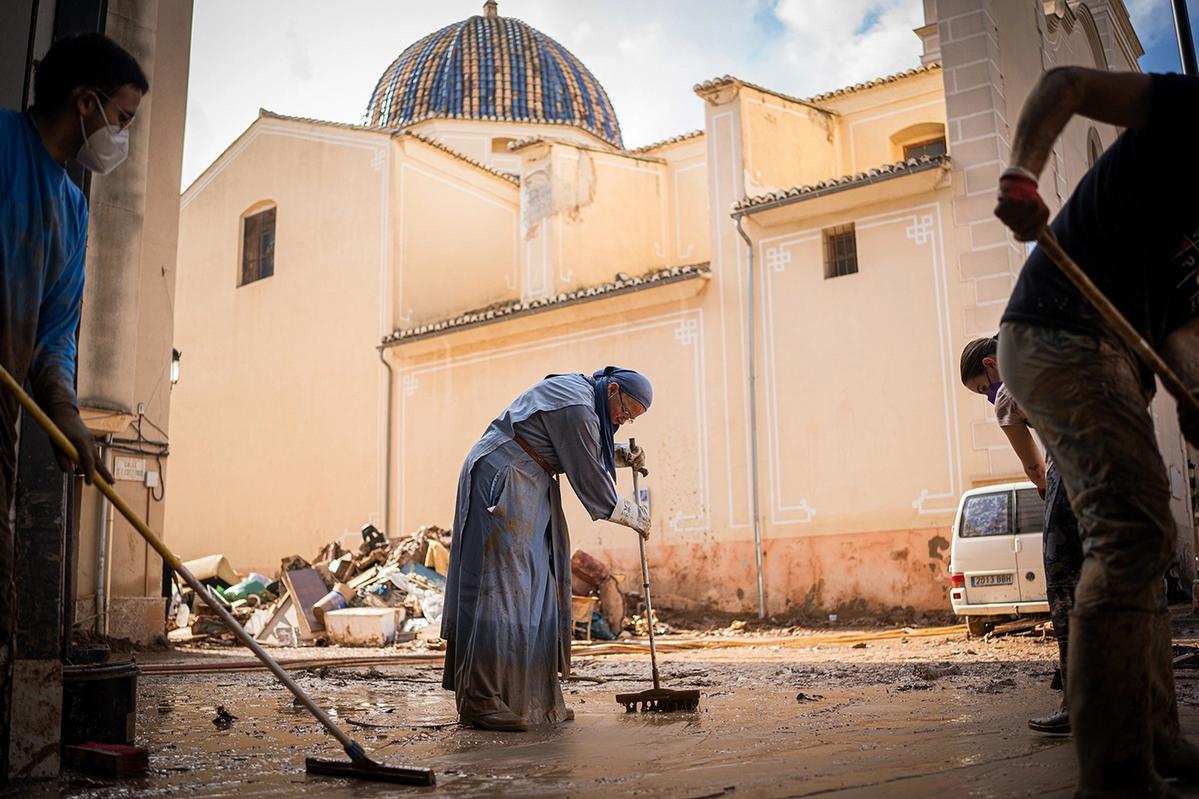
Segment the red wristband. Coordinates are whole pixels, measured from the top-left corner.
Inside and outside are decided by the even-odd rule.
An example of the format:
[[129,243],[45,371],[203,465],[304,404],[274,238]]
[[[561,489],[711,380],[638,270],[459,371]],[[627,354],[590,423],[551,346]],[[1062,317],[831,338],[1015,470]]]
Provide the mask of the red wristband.
[[1001,179],[1001,190],[1004,198],[1009,200],[1041,202],[1037,188],[1037,182],[1022,176],[1006,176]]

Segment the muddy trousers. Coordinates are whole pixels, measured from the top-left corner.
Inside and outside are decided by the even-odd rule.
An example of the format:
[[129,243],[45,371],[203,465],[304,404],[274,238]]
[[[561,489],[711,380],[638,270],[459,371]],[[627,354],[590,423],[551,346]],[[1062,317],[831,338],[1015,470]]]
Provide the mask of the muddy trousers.
[[1047,598],[1059,650],[1059,662],[1063,680],[1067,674],[1070,613],[1073,607],[1075,590],[1079,579],[1083,558],[1082,545],[1077,520],[1071,507],[1056,464],[1051,462],[1048,470],[1044,524],[1043,551],[1047,590]]
[[1007,386],[1042,437],[1059,470],[1082,533],[1083,559],[1070,622],[1067,691],[1079,768],[1078,796],[1157,796],[1164,790],[1156,764],[1160,765],[1184,745],[1179,732],[1171,666],[1169,619],[1160,585],[1173,556],[1176,531],[1170,508],[1170,490],[1147,407],[1149,399],[1134,359],[1122,347],[1099,338],[1020,323],[1004,323],[999,336],[999,369]]

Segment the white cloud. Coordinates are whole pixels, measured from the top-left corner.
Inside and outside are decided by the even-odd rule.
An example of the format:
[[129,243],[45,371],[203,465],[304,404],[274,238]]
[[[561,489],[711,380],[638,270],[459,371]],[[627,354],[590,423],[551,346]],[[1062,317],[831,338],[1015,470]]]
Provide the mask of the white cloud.
[[[921,44],[912,30],[923,23],[921,0],[574,0],[500,0],[500,14],[520,18],[563,43],[592,70],[611,96],[629,147],[703,126],[703,107],[692,85],[725,73],[796,95],[806,96],[918,65]],[[188,184],[253,121],[260,106],[282,113],[346,122],[359,122],[378,77],[405,47],[438,28],[482,11],[482,0],[338,0],[201,0],[195,4],[183,178]],[[1126,0],[1143,40],[1171,31],[1168,0]]]
[[[866,80],[917,65],[921,47],[913,29],[923,24],[922,4],[908,0],[782,0],[778,6],[778,15],[787,27],[787,61],[797,71],[811,77],[803,83],[802,94],[815,93],[844,84]],[[859,33],[868,19],[874,22],[864,31]]]
[[1170,0],[1125,0],[1125,5],[1134,26],[1143,44],[1147,44],[1149,40],[1156,40],[1163,35],[1173,35],[1172,13],[1170,6]]

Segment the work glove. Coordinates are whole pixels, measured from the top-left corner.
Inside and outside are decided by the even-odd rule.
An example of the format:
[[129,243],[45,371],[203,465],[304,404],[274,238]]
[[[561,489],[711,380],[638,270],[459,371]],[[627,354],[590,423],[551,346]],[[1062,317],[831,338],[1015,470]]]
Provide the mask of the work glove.
[[644,539],[648,540],[650,531],[651,520],[649,511],[632,500],[618,496],[616,504],[609,518],[610,521],[629,527],[637,531]]
[[108,482],[112,484],[113,478],[103,463],[97,458],[96,445],[91,433],[83,422],[75,405],[69,402],[59,402],[49,405],[46,409],[47,414],[74,446],[80,456],[80,462],[77,467],[64,452],[55,447],[55,456],[61,469],[65,472],[82,475],[86,483],[91,484],[94,469]]
[[631,468],[639,471],[645,468],[646,457],[644,449],[640,447],[630,449],[626,444],[616,444],[615,449],[615,465],[619,468]]
[[1025,242],[1034,240],[1040,231],[1049,221],[1050,212],[1038,192],[1038,183],[1028,171],[1018,168],[1011,168],[1002,174],[999,181],[998,203],[993,213],[1012,230],[1017,240]]

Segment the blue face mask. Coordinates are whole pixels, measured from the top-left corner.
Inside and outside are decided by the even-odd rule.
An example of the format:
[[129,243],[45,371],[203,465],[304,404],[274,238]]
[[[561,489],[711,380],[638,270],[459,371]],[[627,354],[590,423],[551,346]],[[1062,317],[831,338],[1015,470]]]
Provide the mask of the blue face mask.
[[987,391],[987,398],[990,403],[994,405],[998,391],[1003,385],[1002,381],[994,381],[989,384]]

